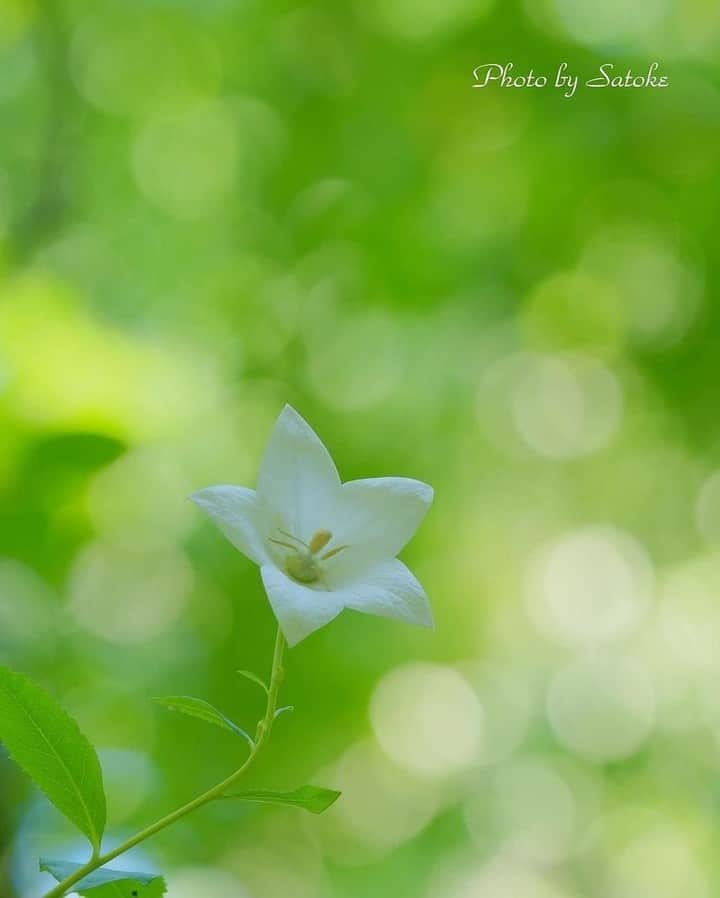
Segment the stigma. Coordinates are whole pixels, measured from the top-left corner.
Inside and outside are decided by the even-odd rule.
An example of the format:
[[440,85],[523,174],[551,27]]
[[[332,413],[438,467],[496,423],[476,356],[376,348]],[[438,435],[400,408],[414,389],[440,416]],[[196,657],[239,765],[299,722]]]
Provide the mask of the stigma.
[[333,538],[332,532],[326,529],[318,529],[307,542],[292,534],[282,530],[277,531],[290,542],[283,539],[269,538],[270,542],[289,550],[284,559],[284,567],[287,574],[296,581],[305,584],[323,583],[324,571],[323,562],[327,562],[349,546],[341,545],[323,552]]

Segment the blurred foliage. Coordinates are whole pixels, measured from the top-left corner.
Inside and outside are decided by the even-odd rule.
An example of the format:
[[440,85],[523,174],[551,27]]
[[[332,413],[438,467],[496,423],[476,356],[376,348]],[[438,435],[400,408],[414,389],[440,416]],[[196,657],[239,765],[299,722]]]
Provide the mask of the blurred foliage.
[[[191,490],[219,482],[252,484],[266,434],[283,403],[290,400],[326,440],[344,476],[413,475],[436,486],[437,504],[406,555],[433,600],[438,630],[431,634],[348,613],[291,652],[283,698],[298,710],[279,719],[271,747],[247,787],[288,789],[313,780],[343,790],[343,798],[321,819],[287,809],[222,803],[169,830],[128,857],[126,866],[166,872],[170,898],[418,898],[707,898],[720,887],[717,837],[720,637],[720,434],[714,389],[720,371],[716,241],[720,179],[720,8],[714,0],[524,0],[372,0],[348,4],[278,0],[0,0],[0,660],[38,679],[66,704],[101,750],[110,796],[111,843],[228,773],[243,750],[238,739],[160,710],[150,699],[162,694],[199,694],[250,727],[261,711],[260,691],[234,674],[239,666],[267,675],[274,625],[256,571],[184,499]],[[40,854],[79,859],[83,846],[5,760],[0,760],[0,894],[32,898],[50,886],[34,862]],[[563,61],[586,78],[607,60],[642,72],[655,60],[672,81],[668,90],[581,90],[569,101],[553,90],[471,90],[473,66],[507,61],[551,73]]]

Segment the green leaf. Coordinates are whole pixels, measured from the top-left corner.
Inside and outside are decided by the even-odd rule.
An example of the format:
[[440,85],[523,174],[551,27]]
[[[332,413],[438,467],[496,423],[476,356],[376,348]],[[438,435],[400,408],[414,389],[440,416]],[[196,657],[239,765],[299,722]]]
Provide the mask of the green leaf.
[[[87,875],[71,888],[71,892],[91,898],[161,898],[166,892],[166,884],[163,876],[102,868]],[[41,858],[40,863],[40,870],[51,874],[60,883],[83,866],[76,863]]]
[[245,791],[223,796],[226,799],[285,805],[301,808],[315,814],[321,814],[331,806],[340,797],[341,792],[325,788],[306,785],[289,792],[278,792],[259,790]]
[[95,749],[81,732],[75,720],[49,695],[25,676],[0,666],[0,738],[12,758],[34,781],[56,807],[87,836],[95,852],[99,849],[106,821],[106,803],[101,768]]
[[189,696],[167,696],[155,698],[155,701],[170,709],[196,718],[215,725],[232,732],[246,740],[252,749],[256,745],[250,735],[217,709],[209,703],[201,699]]
[[263,680],[257,675],[250,671],[244,670],[238,670],[237,674],[249,680],[262,688],[265,693],[269,695],[269,688]]

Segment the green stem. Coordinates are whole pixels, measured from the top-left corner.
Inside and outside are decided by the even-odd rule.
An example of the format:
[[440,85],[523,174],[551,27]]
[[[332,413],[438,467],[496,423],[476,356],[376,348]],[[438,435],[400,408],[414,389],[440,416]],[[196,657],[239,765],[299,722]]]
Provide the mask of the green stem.
[[199,796],[137,833],[109,852],[95,857],[48,892],[43,898],[62,898],[71,888],[87,875],[184,817],[212,801],[222,797],[225,792],[238,781],[253,763],[268,740],[270,735],[278,702],[278,696],[284,674],[282,663],[286,644],[284,637],[278,627],[275,643],[271,675],[265,712],[258,724],[256,742],[249,755],[242,765],[230,776]]

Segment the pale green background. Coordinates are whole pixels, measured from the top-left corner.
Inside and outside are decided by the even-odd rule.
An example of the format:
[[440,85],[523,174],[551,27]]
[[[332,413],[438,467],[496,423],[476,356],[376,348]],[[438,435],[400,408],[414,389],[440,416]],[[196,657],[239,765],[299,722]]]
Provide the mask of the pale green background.
[[[344,789],[343,800],[323,818],[273,808],[221,806],[208,809],[148,843],[126,863],[165,871],[174,898],[708,898],[718,892],[718,758],[720,734],[720,447],[717,270],[720,10],[714,0],[525,0],[370,0],[354,3],[209,0],[1,1],[0,6],[0,661],[34,676],[65,703],[101,750],[111,800],[108,845],[229,773],[243,749],[231,736],[155,708],[154,694],[194,692],[251,726],[263,696],[232,673],[239,666],[267,673],[274,625],[256,572],[184,498],[194,489],[218,482],[253,483],[263,443],[283,402],[291,401],[327,441],[344,478],[398,474],[432,482],[437,504],[404,556],[429,590],[438,624],[433,634],[349,613],[290,652],[284,698],[297,712],[282,718],[252,785],[289,787],[311,781]],[[0,762],[0,894],[34,898],[50,885],[32,872],[39,853],[81,858],[83,846],[8,762]],[[553,90],[472,90],[473,66],[508,61],[549,74],[563,61],[586,78],[607,60],[642,71],[655,60],[672,81],[668,90],[582,90],[570,101]]]

